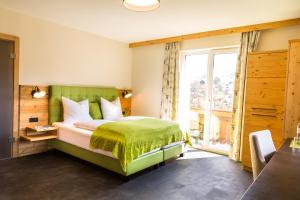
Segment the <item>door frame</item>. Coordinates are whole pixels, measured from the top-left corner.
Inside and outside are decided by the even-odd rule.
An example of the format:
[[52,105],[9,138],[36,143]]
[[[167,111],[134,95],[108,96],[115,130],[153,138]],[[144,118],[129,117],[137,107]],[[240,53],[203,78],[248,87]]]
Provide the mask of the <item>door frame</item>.
[[212,94],[212,87],[213,71],[214,63],[213,65],[214,56],[219,54],[226,53],[238,53],[239,47],[241,46],[237,45],[231,45],[233,46],[219,47],[203,49],[189,50],[181,51],[180,56],[180,63],[181,67],[185,67],[186,63],[185,65],[186,56],[207,54],[208,56],[207,71],[207,93],[205,111],[205,113],[204,132],[209,133],[209,134],[202,136],[205,138],[203,138],[205,145],[199,149],[203,150],[224,155],[228,155],[229,152],[223,150],[211,148],[209,145],[209,138],[210,130],[211,116],[212,108],[211,110]]
[[12,136],[11,155],[11,157],[17,157],[18,155],[18,139],[19,133],[18,135],[19,129],[19,80],[19,37],[12,35],[8,34],[0,33],[0,40],[3,40],[13,42],[15,58],[14,57],[14,62],[13,91],[13,119]]

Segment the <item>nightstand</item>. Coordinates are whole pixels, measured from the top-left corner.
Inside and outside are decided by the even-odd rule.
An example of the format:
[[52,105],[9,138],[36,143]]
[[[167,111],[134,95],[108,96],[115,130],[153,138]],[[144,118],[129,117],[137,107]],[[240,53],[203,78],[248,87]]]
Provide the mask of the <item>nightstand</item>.
[[32,142],[46,140],[53,139],[57,138],[57,132],[58,128],[53,126],[37,126],[33,128],[27,127],[26,128],[26,135],[21,136],[22,141],[23,140]]

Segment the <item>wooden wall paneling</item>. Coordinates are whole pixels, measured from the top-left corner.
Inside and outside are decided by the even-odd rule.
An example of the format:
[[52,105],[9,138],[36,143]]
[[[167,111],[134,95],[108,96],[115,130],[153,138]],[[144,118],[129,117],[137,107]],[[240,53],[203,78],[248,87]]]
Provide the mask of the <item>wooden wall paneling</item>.
[[283,125],[284,113],[283,106],[274,106],[274,108],[267,108],[265,105],[263,109],[258,109],[258,105],[250,104],[249,104],[245,107],[245,111],[246,115],[244,117],[244,123],[249,124],[256,126],[260,126],[270,128],[279,129],[283,129],[284,123]]
[[[31,96],[31,92],[34,86],[20,86],[20,109],[19,132],[19,138],[21,135],[25,135],[25,131],[26,127],[32,127],[39,125],[48,125],[48,86],[39,86],[40,89],[46,92],[46,96],[42,98],[36,99]],[[31,142],[19,140],[19,144],[18,153],[19,156],[27,155],[42,152],[48,150],[47,141]],[[38,117],[38,122],[29,123],[29,117]]]
[[287,64],[287,50],[280,50],[276,51],[271,51],[260,53],[262,52],[257,52],[249,53],[249,61],[247,67],[247,77],[253,77],[251,78],[260,77],[277,77],[275,78],[282,77],[286,78]]
[[296,127],[298,122],[299,124],[300,120],[300,40],[293,40],[289,42],[289,59],[288,64],[289,62],[288,68],[287,91],[286,96],[287,94],[286,100],[285,133],[285,137],[294,137],[296,134]]
[[246,82],[247,88],[247,96],[246,101],[245,99],[246,104],[252,104],[273,105],[283,105],[284,103],[285,89],[285,84],[286,78],[282,78],[281,77],[277,78],[247,78]]
[[279,51],[257,52],[251,53],[248,55],[247,68],[247,72],[245,94],[244,114],[243,119],[243,127],[242,158],[242,163],[245,169],[252,170],[249,142],[249,133],[257,131],[267,129],[271,131],[273,140],[276,148],[279,148],[283,142],[284,138],[284,133],[283,135],[284,128],[285,106],[286,83],[287,63],[287,50],[281,50]]
[[133,91],[131,90],[121,89],[117,90],[119,91],[119,96],[121,104],[123,115],[128,116],[132,115],[131,114],[131,97],[129,98],[124,98],[122,95],[122,93],[126,91],[131,92]]

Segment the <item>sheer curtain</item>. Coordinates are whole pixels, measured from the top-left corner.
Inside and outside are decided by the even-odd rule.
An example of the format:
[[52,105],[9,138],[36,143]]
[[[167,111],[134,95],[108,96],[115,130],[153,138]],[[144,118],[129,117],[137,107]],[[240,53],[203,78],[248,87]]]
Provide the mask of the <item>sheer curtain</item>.
[[189,69],[185,64],[185,60],[180,60],[179,77],[180,78],[179,83],[179,89],[178,108],[177,119],[180,125],[181,129],[184,133],[188,133],[189,128],[189,124],[190,102],[190,77],[191,73]]
[[177,118],[178,99],[179,77],[179,57],[180,43],[176,42],[172,42],[174,43],[167,43],[165,47],[164,60],[163,80],[162,91],[161,105],[160,116],[162,119],[171,120],[176,120]]
[[260,31],[253,31],[249,32],[245,32],[241,34],[241,42],[239,54],[236,71],[235,85],[234,94],[233,106],[232,125],[232,129],[231,136],[229,157],[234,160],[239,161],[241,160],[241,153],[240,151],[242,135],[241,136],[242,128],[243,106],[244,98],[244,94],[246,74],[247,55],[248,53],[256,50],[258,43],[260,35]]

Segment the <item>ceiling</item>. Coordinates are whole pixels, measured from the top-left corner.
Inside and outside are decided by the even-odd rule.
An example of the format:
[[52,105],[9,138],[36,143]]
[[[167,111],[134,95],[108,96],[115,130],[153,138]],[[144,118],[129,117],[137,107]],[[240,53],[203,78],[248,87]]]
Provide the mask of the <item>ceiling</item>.
[[122,6],[122,0],[0,0],[0,6],[9,9],[47,20],[63,25],[127,43],[178,35],[232,27],[267,22],[300,17],[300,0],[161,0],[161,6],[157,10],[145,13],[129,11]]

